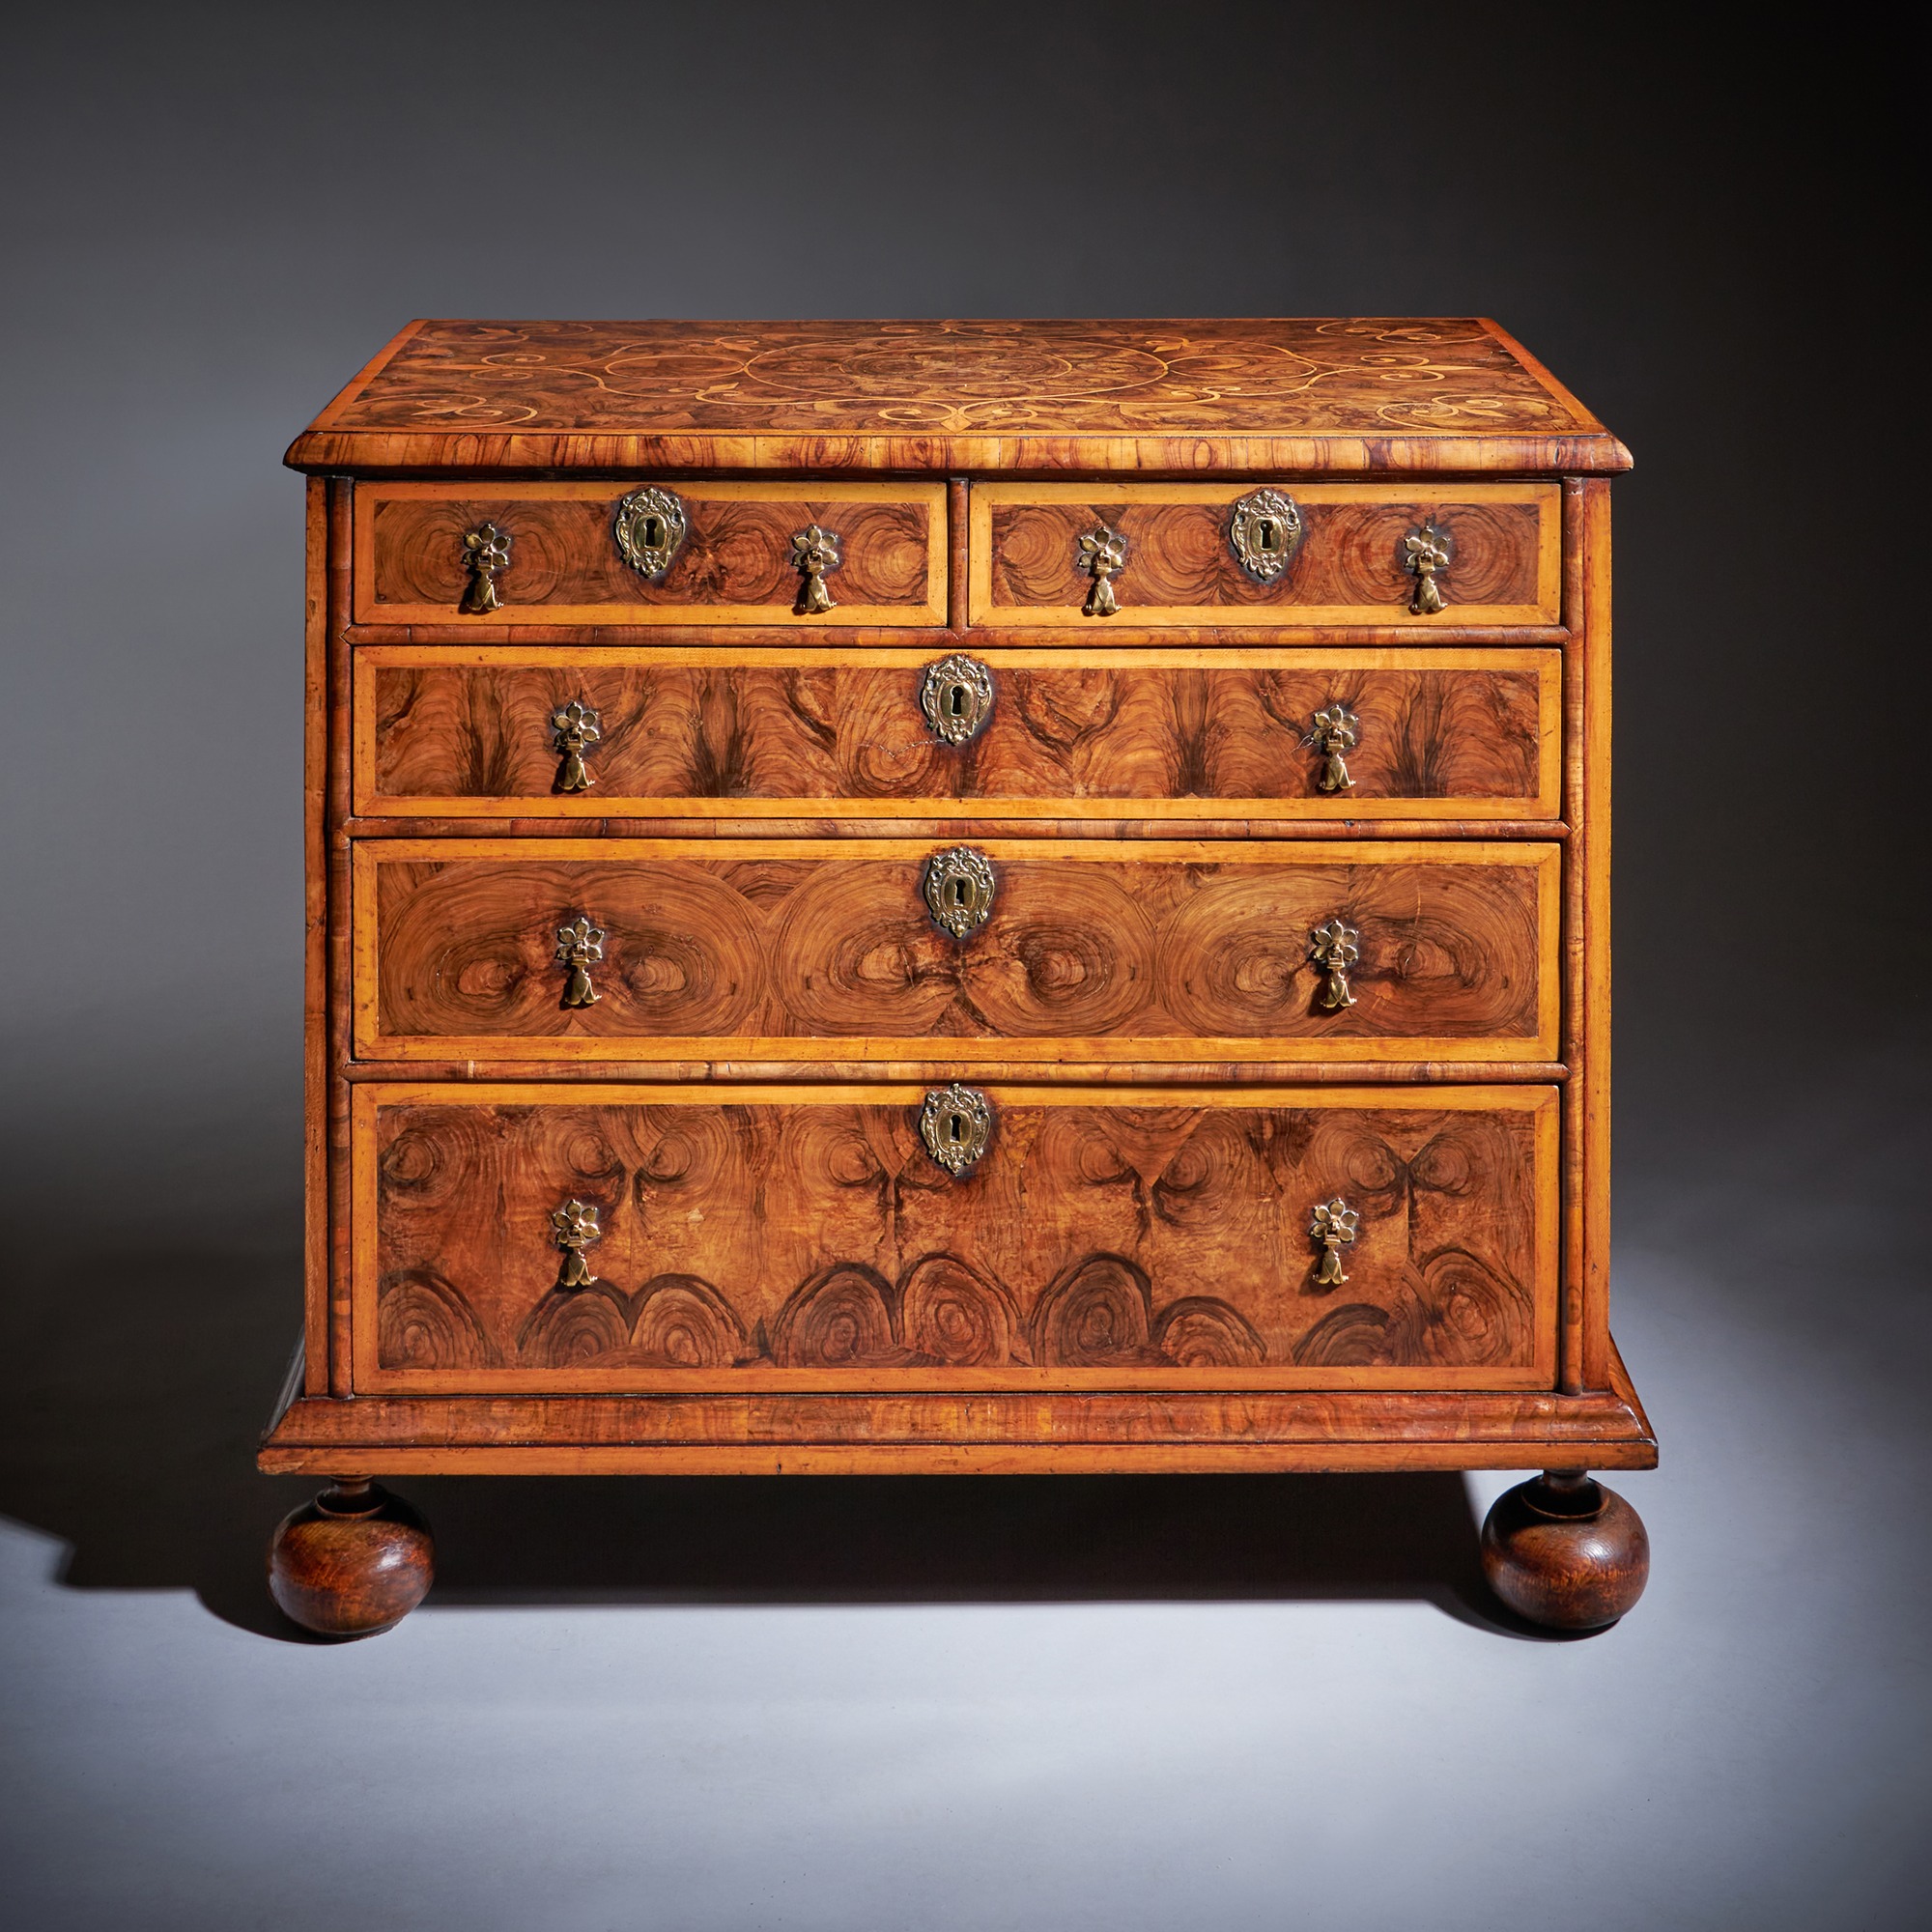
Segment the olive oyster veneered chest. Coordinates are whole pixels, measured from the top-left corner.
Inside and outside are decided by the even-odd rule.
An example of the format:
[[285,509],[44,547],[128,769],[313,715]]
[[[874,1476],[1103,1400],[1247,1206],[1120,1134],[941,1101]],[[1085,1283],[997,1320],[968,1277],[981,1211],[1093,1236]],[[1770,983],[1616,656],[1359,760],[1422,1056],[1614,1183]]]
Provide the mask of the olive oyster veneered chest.
[[1540,1469],[1497,1504],[1483,1534],[1491,1581],[1519,1613],[1572,1628],[1613,1620],[1643,1587],[1643,1526],[1588,1470],[1651,1466],[1656,1447],[1607,1330],[1609,480],[1624,447],[1493,323],[1367,321],[413,324],[295,442],[308,483],[308,1221],[305,1345],[260,1464],[331,1479],[276,1535],[270,1579],[292,1615],[342,1634],[387,1628],[427,1589],[429,1532],[375,1477],[426,1473]]

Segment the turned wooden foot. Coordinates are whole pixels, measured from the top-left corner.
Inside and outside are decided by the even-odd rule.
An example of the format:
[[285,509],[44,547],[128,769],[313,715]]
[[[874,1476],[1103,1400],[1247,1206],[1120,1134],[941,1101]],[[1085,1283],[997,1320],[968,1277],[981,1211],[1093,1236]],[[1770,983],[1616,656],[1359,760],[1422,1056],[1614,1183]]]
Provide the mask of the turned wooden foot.
[[1499,1599],[1523,1618],[1558,1630],[1593,1630],[1614,1623],[1636,1603],[1646,1584],[1649,1568],[1649,1540],[1639,1516],[1625,1500],[1579,1471],[1551,1471],[1511,1490],[1497,1499],[1484,1524],[1481,1541],[1482,1562],[1490,1585]]
[[269,1583],[273,1600],[292,1620],[318,1634],[347,1639],[391,1630],[426,1595],[433,1577],[434,1540],[422,1519],[404,1501],[367,1479],[339,1479],[311,1502],[286,1516],[274,1533],[269,1554]]

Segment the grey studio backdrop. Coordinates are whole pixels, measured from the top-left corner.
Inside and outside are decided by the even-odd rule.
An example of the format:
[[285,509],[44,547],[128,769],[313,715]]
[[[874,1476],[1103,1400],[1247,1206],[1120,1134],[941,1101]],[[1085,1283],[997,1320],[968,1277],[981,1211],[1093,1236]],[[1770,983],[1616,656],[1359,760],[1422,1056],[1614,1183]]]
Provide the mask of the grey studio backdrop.
[[[1926,1808],[1922,727],[1926,574],[1901,269],[1923,238],[1900,192],[1903,48],[1852,35],[1745,48],[1698,22],[1604,29],[1551,9],[479,5],[26,10],[7,29],[5,82],[4,847],[6,1399],[0,1406],[0,1819],[13,1924],[36,1927],[1084,1927],[1889,1926],[1914,1924],[1911,1820]],[[348,1650],[298,1643],[261,1598],[262,1539],[309,1486],[262,1482],[248,1463],[298,1312],[300,481],[277,467],[290,436],[410,316],[1209,315],[1492,313],[1631,442],[1638,469],[1618,490],[1618,1333],[1664,1442],[1663,1470],[1616,1480],[1650,1520],[1658,1565],[1649,1599],[1605,1637],[1540,1642],[1484,1607],[1471,1539],[1500,1478],[405,1484],[441,1536],[440,1592],[395,1635]]]

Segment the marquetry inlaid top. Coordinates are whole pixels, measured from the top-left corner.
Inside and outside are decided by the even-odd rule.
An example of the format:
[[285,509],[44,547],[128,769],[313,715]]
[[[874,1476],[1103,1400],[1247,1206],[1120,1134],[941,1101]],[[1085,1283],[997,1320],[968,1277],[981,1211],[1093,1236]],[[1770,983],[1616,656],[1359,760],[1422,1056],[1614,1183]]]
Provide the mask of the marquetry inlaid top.
[[421,321],[405,329],[294,445],[289,461],[310,469],[603,468],[1227,470],[1616,469],[1630,459],[1601,424],[1495,324],[1482,320],[1255,319],[1208,321],[589,322]]

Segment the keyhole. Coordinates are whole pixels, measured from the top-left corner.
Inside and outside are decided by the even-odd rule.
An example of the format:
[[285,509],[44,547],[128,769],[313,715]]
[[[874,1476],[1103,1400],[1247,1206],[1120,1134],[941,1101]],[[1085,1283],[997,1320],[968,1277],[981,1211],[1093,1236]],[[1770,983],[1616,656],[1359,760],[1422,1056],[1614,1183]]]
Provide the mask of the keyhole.
[[662,547],[664,539],[664,526],[661,519],[655,515],[647,515],[644,522],[643,530],[644,547],[651,549],[657,549]]
[[964,716],[966,705],[966,693],[963,686],[955,685],[951,689],[949,706],[950,714],[955,718]]
[[956,878],[950,882],[950,889],[952,903],[958,907],[966,905],[968,897],[966,882]]
[[962,1115],[954,1113],[948,1116],[949,1132],[951,1141],[956,1144],[963,1143],[966,1138],[966,1122]]
[[1256,534],[1257,548],[1264,552],[1272,552],[1278,548],[1276,524],[1271,520],[1264,519],[1259,521]]

